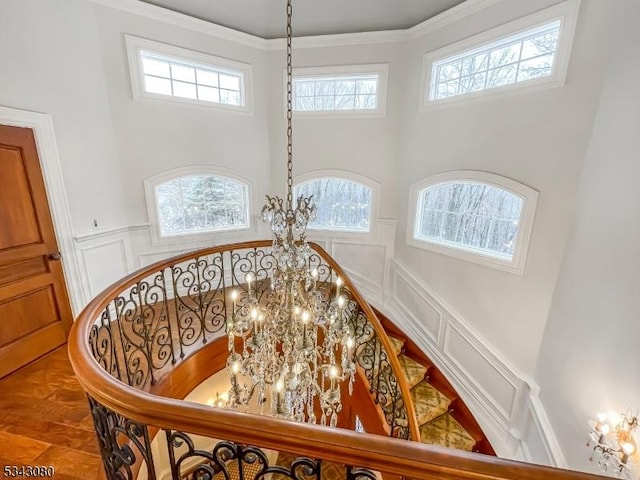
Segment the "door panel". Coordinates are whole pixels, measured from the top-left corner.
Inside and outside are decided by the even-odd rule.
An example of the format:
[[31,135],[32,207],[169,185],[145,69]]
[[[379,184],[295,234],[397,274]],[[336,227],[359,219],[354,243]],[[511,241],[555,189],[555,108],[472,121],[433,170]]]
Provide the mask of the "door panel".
[[10,188],[0,188],[0,211],[6,222],[15,225],[19,224],[21,228],[7,228],[0,230],[0,249],[41,242],[41,237],[38,227],[36,215],[34,208],[22,152],[18,149],[4,147],[0,149],[0,184],[4,186],[10,186]]
[[48,272],[48,271],[44,256],[40,256],[6,265],[0,265],[0,287],[4,285],[21,279],[39,274]]
[[30,129],[4,126],[0,126],[0,377],[5,375],[64,343],[72,320],[61,262],[50,255],[58,252],[57,245],[33,134]]
[[[12,342],[17,338],[20,338],[58,320],[58,314],[52,290],[49,285],[40,290],[31,291],[23,296],[15,298],[11,301],[0,304],[0,321],[2,324],[0,327],[0,348]],[[20,321],[20,319],[28,319],[28,321]]]

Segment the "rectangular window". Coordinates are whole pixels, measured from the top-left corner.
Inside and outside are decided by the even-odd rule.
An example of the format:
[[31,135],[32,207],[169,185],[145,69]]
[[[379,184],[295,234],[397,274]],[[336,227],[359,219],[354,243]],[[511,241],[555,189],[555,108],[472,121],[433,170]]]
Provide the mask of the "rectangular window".
[[565,77],[577,14],[578,2],[572,0],[457,43],[426,55],[423,70],[423,106],[427,107],[521,89],[545,86],[563,85]]
[[251,66],[249,65],[127,35],[126,39],[130,65],[134,98],[142,97],[160,99],[211,106],[220,108],[247,112],[251,112]]
[[386,89],[388,70],[388,65],[362,65],[358,66],[327,67],[294,69],[293,88],[293,109],[299,116],[384,116],[386,108]]

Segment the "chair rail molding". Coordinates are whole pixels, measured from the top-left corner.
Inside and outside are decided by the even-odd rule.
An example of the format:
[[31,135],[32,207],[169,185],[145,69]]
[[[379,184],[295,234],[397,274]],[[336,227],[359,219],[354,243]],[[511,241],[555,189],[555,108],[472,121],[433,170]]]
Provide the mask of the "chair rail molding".
[[81,268],[75,245],[70,211],[66,193],[57,145],[52,117],[48,114],[18,109],[4,106],[0,106],[0,124],[11,126],[29,128],[33,130],[47,195],[59,249],[62,255],[62,264],[71,304],[74,316],[78,314],[90,298],[90,292],[82,280]]
[[[463,318],[441,298],[405,264],[398,259],[389,258],[383,300],[379,294],[373,297],[372,304],[391,319],[435,362],[467,404],[499,456],[566,468],[566,461],[542,403],[538,397],[539,387],[531,378],[521,372]],[[373,289],[367,288],[368,293]]]

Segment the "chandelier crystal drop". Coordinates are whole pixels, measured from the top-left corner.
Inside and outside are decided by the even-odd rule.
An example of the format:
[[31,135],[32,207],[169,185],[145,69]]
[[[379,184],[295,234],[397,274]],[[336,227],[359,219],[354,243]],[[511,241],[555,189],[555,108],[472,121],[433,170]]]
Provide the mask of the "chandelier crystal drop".
[[348,380],[349,395],[353,392],[355,343],[354,333],[347,319],[346,300],[341,291],[344,282],[338,277],[334,285],[327,289],[319,285],[318,271],[310,268],[311,249],[306,240],[305,234],[308,223],[315,218],[316,208],[312,197],[298,197],[294,208],[292,188],[293,182],[292,111],[292,4],[287,0],[287,199],[267,196],[267,202],[262,211],[262,219],[269,223],[274,237],[272,249],[274,263],[268,295],[259,296],[256,275],[250,271],[246,276],[247,293],[241,300],[236,290],[230,293],[234,309],[227,321],[228,349],[227,371],[231,382],[230,391],[215,403],[233,408],[246,407],[253,401],[260,410],[275,416],[296,421],[336,426],[341,408],[341,384]]

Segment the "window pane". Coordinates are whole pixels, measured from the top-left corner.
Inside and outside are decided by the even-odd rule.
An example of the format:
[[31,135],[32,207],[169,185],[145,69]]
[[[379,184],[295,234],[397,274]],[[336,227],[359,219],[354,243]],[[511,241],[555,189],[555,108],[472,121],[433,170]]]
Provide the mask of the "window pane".
[[142,56],[142,60],[143,66],[143,70],[145,74],[163,77],[168,78],[170,77],[170,72],[169,63],[161,60]]
[[227,93],[227,97],[225,103],[229,105],[239,105],[240,103],[240,97],[239,92],[235,92],[231,91]]
[[434,73],[430,90],[430,99],[434,100],[481,91],[487,89],[499,87],[534,78],[548,76],[553,73],[553,62],[558,43],[561,21],[555,21],[545,26],[536,28],[470,51],[468,55],[457,53],[449,59],[434,63],[433,68]]
[[335,102],[335,108],[338,110],[350,110],[354,109],[355,101],[355,96],[336,96]]
[[197,79],[197,84],[215,87],[219,86],[218,85],[218,73],[216,72],[208,71],[200,69],[196,69]]
[[355,109],[376,109],[376,95],[357,95],[356,100],[356,104]]
[[220,87],[228,90],[232,90],[239,91],[240,89],[240,81],[239,77],[224,74],[220,74]]
[[489,55],[486,53],[481,54],[467,58],[462,61],[462,65],[461,74],[465,76],[473,74],[480,72],[486,71],[488,67],[488,59]]
[[310,111],[314,110],[314,98],[312,97],[297,97],[295,103],[295,109],[301,111]]
[[489,68],[494,68],[510,64],[518,61],[520,53],[521,43],[519,42],[516,44],[508,46],[492,51],[489,58]]
[[176,81],[172,81],[173,89],[173,95],[179,97],[197,99],[196,86],[195,84],[188,83]]
[[360,76],[343,75],[336,78],[312,78],[306,77],[294,80],[294,111],[326,111],[337,110],[344,111],[358,109],[372,110],[377,108],[377,100],[378,78],[370,75]]
[[335,81],[328,80],[315,81],[315,96],[325,96],[334,95],[335,91]]
[[460,76],[461,72],[461,62],[456,62],[452,64],[446,64],[439,67],[438,72],[438,82],[445,82],[456,79]]
[[[201,63],[207,56],[196,56],[194,51],[191,57],[188,51],[183,52],[184,58],[164,54],[160,43],[157,51],[139,51],[139,59],[144,75],[144,88],[146,92],[168,95],[176,98],[194,100],[205,102],[209,105],[222,103],[220,90],[224,89],[228,91],[225,97],[225,104],[234,106],[245,106],[245,94],[243,80],[244,67],[238,64],[237,71],[211,63]],[[211,57],[212,61],[216,61],[215,57]],[[227,64],[220,59],[222,63]]]
[[295,94],[301,96],[313,96],[315,87],[314,82],[310,81],[295,81]]
[[509,259],[513,256],[523,202],[520,197],[502,189],[486,184],[466,182],[438,184],[422,191],[419,196],[421,211],[417,212],[416,238],[439,243],[459,245],[486,255]]
[[460,83],[460,93],[465,93],[477,91],[484,89],[485,87],[487,76],[487,72],[483,72],[481,73],[461,78]]
[[248,227],[247,208],[247,186],[234,180],[225,177],[204,175],[202,176],[188,176],[175,179],[159,185],[155,189],[159,225],[161,236],[180,235],[190,233],[197,233],[234,228]]
[[357,81],[357,94],[375,94],[377,87],[377,80],[367,80],[365,81]]
[[487,78],[487,88],[497,87],[510,84],[515,82],[515,80],[517,69],[517,65],[513,64],[508,66],[495,69],[496,70],[489,70]]
[[520,81],[550,75],[553,63],[554,57],[553,54],[534,58],[521,63],[519,72],[518,73],[518,81]]
[[171,71],[172,79],[187,82],[195,83],[195,69],[192,67],[184,66],[175,64],[171,64]]
[[356,86],[356,81],[352,80],[350,81],[337,81],[335,85],[335,91],[336,95],[351,95],[355,94]]
[[145,91],[152,93],[167,95],[172,95],[171,84],[170,80],[151,76],[145,75]]
[[202,86],[198,85],[198,99],[202,100],[214,102],[220,102],[219,90],[216,88]]
[[456,95],[458,94],[459,80],[439,84],[438,89],[438,98],[445,98]]
[[310,222],[309,228],[320,229],[359,231],[365,232],[370,230],[371,189],[359,183],[341,178],[323,178],[303,183],[295,187],[294,197],[301,195],[308,196],[313,195],[314,200],[317,207],[317,215],[314,221]]
[[552,54],[556,52],[559,30],[554,30],[554,31],[523,41],[522,59],[525,60],[537,56]]
[[334,96],[316,96],[315,99],[315,107],[314,105],[315,110],[333,110],[335,106],[334,101]]

